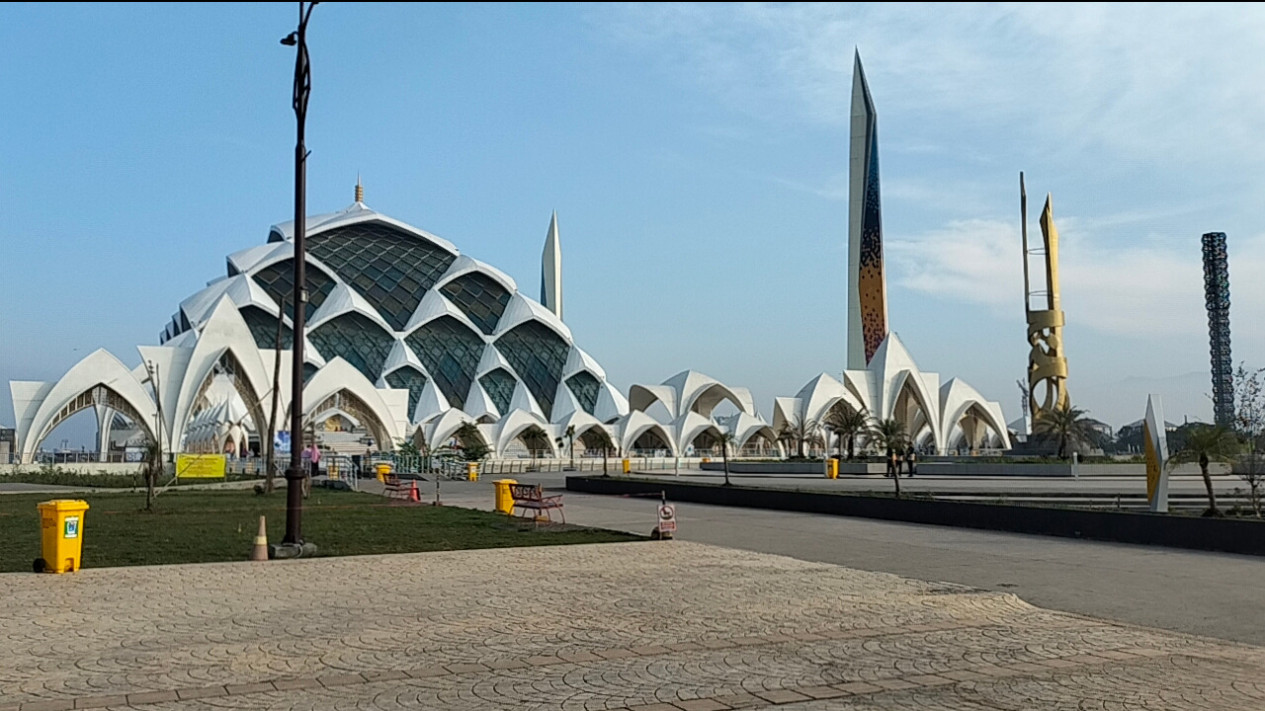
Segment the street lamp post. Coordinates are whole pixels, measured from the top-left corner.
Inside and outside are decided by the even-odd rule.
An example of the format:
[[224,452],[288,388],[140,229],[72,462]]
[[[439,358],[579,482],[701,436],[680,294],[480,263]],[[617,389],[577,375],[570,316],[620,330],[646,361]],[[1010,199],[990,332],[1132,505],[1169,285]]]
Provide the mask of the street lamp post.
[[294,288],[292,302],[292,387],[290,435],[291,441],[290,463],[286,472],[287,488],[287,503],[286,526],[283,544],[302,547],[301,519],[302,515],[302,484],[306,474],[302,471],[303,421],[302,397],[304,353],[305,315],[307,296],[305,273],[305,207],[306,173],[305,122],[311,86],[310,64],[306,38],[306,29],[312,11],[318,2],[299,2],[299,22],[297,30],[281,40],[282,45],[297,47],[292,102],[297,121],[297,138],[295,150],[295,214],[293,230],[294,258]]

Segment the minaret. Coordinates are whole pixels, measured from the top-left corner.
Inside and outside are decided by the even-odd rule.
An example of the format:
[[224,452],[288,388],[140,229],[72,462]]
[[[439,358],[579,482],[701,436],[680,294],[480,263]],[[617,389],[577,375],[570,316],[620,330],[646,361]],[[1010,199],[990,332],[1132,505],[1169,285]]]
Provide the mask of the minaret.
[[354,192],[354,203],[363,205],[364,199],[364,191],[359,174],[358,174]]
[[885,272],[883,258],[876,113],[858,52],[855,57],[852,95],[849,174],[850,182],[849,207],[849,224],[847,369],[863,371],[888,333]]
[[561,251],[558,232],[556,210],[552,215],[542,256],[540,303],[556,315],[561,321],[563,318],[562,275]]

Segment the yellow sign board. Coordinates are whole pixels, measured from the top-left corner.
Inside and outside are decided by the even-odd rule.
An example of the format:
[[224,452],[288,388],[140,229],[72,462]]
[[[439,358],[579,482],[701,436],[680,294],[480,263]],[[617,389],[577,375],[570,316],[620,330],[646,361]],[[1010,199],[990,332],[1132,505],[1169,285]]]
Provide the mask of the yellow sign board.
[[226,456],[222,454],[182,454],[177,454],[176,471],[178,478],[224,478],[226,474]]

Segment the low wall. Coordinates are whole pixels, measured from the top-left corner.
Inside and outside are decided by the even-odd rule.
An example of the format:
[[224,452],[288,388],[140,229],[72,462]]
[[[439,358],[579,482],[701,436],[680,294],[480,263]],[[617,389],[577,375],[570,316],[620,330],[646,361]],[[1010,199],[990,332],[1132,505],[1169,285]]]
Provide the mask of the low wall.
[[[825,476],[825,464],[820,461],[781,461],[779,462],[730,462],[729,467],[730,474],[803,475],[812,475]],[[839,473],[856,475],[865,474],[883,474],[886,470],[884,463],[847,462],[846,460],[839,463]],[[710,461],[699,465],[702,470],[720,472],[724,470],[723,462]]]
[[[1074,472],[1071,463],[1014,462],[928,461],[918,462],[917,471],[919,476],[1032,476],[1036,477],[1109,476],[1146,476],[1145,465],[1140,463],[1100,464],[1078,464]],[[730,462],[730,474],[801,475],[825,475],[823,462],[785,462]],[[840,460],[839,475],[883,474],[887,471],[885,464],[879,462],[851,463]],[[1170,469],[1170,475],[1199,475],[1198,464],[1183,464]],[[1229,466],[1222,464],[1212,464],[1209,473],[1216,475],[1229,474]],[[723,464],[714,462],[702,463],[699,467],[706,471],[723,471]]]
[[567,477],[568,491],[614,495],[657,495],[662,491],[669,500],[717,505],[835,515],[1023,533],[1265,556],[1265,522],[1255,520],[1213,519],[1158,514],[1102,511],[880,497],[764,489],[746,487],[652,481],[612,477]]

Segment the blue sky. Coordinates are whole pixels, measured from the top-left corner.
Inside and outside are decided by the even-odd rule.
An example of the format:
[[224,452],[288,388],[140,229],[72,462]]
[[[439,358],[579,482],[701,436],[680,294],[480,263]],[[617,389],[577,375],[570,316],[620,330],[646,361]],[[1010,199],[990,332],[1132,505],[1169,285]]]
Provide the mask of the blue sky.
[[[310,32],[314,85],[308,124],[310,213],[345,208],[361,173],[371,207],[452,240],[462,251],[499,267],[535,297],[540,253],[551,211],[558,210],[563,249],[567,323],[618,386],[659,382],[688,367],[753,390],[766,417],[775,395],[792,395],[815,374],[844,367],[848,128],[852,55],[859,46],[878,110],[891,323],[924,369],[964,378],[1015,418],[1026,360],[1016,175],[1026,171],[1034,234],[1041,195],[1051,191],[1060,232],[1072,400],[1115,426],[1142,417],[1147,391],[1163,394],[1169,420],[1212,416],[1198,235],[1213,229],[1229,233],[1234,358],[1260,366],[1264,341],[1254,319],[1265,303],[1261,118],[1265,112],[1258,61],[1265,34],[1265,10],[1255,5],[930,6],[914,5],[493,5],[328,3],[316,9]],[[264,241],[269,226],[291,217],[294,118],[288,103],[294,51],[277,43],[295,25],[295,4],[0,5],[0,190],[5,206],[0,223],[0,379],[53,379],[98,346],[136,363],[135,345],[152,343],[179,301],[222,273],[226,254]],[[3,397],[0,421],[12,425],[11,404]]]

